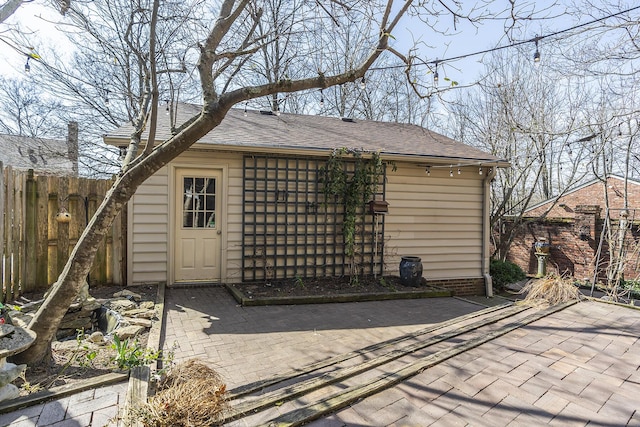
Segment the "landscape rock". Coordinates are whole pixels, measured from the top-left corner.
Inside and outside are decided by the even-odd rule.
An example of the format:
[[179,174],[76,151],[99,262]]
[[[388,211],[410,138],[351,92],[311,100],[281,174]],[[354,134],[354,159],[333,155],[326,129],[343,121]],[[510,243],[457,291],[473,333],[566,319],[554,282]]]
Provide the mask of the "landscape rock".
[[88,338],[89,341],[96,344],[101,344],[105,343],[104,335],[101,331],[96,331],[91,334]]
[[152,310],[155,308],[155,303],[152,301],[144,301],[139,303],[139,308],[143,309]]
[[93,324],[91,317],[83,316],[65,316],[59,327],[61,329],[70,329],[74,330],[81,329],[88,330],[92,328]]
[[121,339],[119,340],[124,340],[129,338],[133,338],[143,331],[144,331],[145,327],[138,325],[131,325],[127,326],[121,327],[114,331],[114,335],[116,335]]
[[142,326],[146,328],[151,328],[152,324],[152,321],[148,319],[144,318],[125,317],[124,320],[127,324],[131,325],[135,325]]
[[133,301],[132,301],[128,299],[119,298],[121,299],[111,300],[108,304],[111,309],[115,311],[123,311],[131,309],[137,308],[137,304]]
[[0,389],[0,402],[7,400],[9,400],[16,399],[20,394],[19,390],[16,386],[12,384],[8,384]]
[[140,301],[142,297],[138,294],[134,292],[125,289],[123,290],[115,293],[112,295],[116,298],[131,298],[136,301]]
[[24,364],[20,365],[16,365],[7,361],[4,366],[0,371],[0,388],[8,384],[20,376],[22,372],[26,369],[27,365]]
[[126,317],[139,318],[151,319],[155,317],[156,315],[155,311],[151,310],[140,309],[136,308],[136,309],[122,311],[121,314]]

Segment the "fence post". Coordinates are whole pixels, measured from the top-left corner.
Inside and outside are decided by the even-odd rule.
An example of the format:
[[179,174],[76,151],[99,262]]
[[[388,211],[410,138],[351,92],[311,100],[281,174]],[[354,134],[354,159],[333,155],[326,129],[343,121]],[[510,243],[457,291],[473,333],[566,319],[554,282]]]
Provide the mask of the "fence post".
[[36,196],[37,200],[36,227],[37,232],[36,245],[36,283],[37,289],[46,289],[50,283],[48,276],[49,252],[49,238],[48,234],[49,224],[49,210],[48,178],[45,176],[38,176],[36,182]]
[[5,290],[7,285],[5,281],[5,276],[4,271],[5,265],[5,223],[7,216],[5,202],[5,172],[3,163],[0,160],[0,210],[3,214],[0,220],[0,302],[4,303],[6,300]]
[[[69,256],[69,230],[70,222],[58,221],[57,238],[57,263],[56,280],[63,270]],[[59,179],[58,196],[58,201],[59,205],[57,215],[69,210],[67,208],[69,193],[69,180],[66,176]]]
[[37,201],[36,182],[33,169],[29,169],[27,175],[25,193],[25,210],[24,214],[25,218],[25,242],[24,246],[25,250],[25,270],[23,273],[23,291],[31,291],[36,289],[36,271],[37,255],[36,251],[37,245]]
[[13,270],[13,294],[12,299],[16,299],[20,296],[20,291],[23,281],[23,275],[26,268],[25,264],[24,235],[24,195],[26,176],[22,173],[15,171],[14,182],[14,190],[13,194],[14,200],[14,215],[12,229],[14,235],[13,239],[14,245],[14,252],[13,259],[14,263]]
[[[8,166],[5,172],[5,182],[6,190],[4,223],[5,221],[5,244],[4,275],[4,293],[5,301],[13,301],[14,279],[13,271],[14,263],[15,249],[13,239],[14,235],[13,231],[14,209],[14,177],[12,167]],[[17,283],[14,285],[17,287]]]

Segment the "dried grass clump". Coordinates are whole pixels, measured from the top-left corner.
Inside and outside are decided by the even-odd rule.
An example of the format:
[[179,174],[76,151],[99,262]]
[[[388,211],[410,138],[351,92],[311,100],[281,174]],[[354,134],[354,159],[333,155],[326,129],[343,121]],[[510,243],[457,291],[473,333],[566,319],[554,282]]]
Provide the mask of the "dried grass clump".
[[192,359],[174,367],[158,385],[158,391],[140,411],[136,414],[145,426],[161,427],[176,426],[211,426],[220,425],[228,406],[226,394],[226,386],[215,371],[200,361]]
[[543,278],[530,281],[524,286],[520,292],[527,295],[521,303],[532,306],[549,305],[555,305],[575,300],[581,300],[583,297],[578,288],[574,285],[572,280],[556,275],[549,275]]

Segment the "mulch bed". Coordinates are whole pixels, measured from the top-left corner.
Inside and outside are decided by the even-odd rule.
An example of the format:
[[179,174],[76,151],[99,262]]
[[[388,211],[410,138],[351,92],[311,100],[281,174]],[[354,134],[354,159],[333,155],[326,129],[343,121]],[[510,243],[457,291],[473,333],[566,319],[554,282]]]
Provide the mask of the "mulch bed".
[[387,299],[450,296],[451,292],[441,289],[427,286],[424,278],[421,285],[417,287],[403,285],[398,276],[387,276],[374,278],[375,277],[360,277],[356,284],[350,283],[349,277],[298,279],[279,280],[266,282],[227,285],[228,289],[237,300],[244,305],[256,305],[302,303],[341,302]]

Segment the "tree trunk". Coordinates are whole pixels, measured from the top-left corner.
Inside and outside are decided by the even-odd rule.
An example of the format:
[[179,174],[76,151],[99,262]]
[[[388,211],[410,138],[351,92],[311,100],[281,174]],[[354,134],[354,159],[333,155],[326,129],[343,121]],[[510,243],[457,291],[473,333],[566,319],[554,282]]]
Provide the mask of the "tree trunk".
[[[31,365],[43,363],[49,353],[50,346],[59,325],[68,308],[77,295],[84,280],[92,265],[97,249],[116,216],[130,199],[141,184],[161,168],[177,157],[210,131],[220,124],[231,107],[241,101],[279,93],[295,92],[314,88],[335,86],[361,78],[364,74],[386,48],[389,35],[383,32],[377,46],[358,68],[328,77],[323,75],[294,81],[284,81],[234,90],[218,97],[215,93],[211,71],[212,63],[211,55],[202,55],[198,67],[200,71],[204,103],[201,113],[185,123],[177,134],[155,147],[148,156],[143,155],[124,165],[122,171],[77,242],[60,276],[49,292],[42,305],[29,325],[30,329],[37,333],[37,338],[33,345],[14,359],[19,362]],[[388,31],[392,30],[411,4],[408,0],[390,25]],[[132,140],[140,140],[140,133],[132,135]],[[208,43],[215,38],[217,28],[212,34]]]
[[29,349],[13,358],[16,362],[36,365],[46,361],[50,353],[50,346],[62,319],[66,313],[68,308],[77,295],[92,265],[97,250],[105,235],[109,230],[114,219],[121,210],[124,204],[135,193],[135,188],[126,185],[129,181],[120,175],[116,180],[95,214],[90,221],[74,248],[61,274],[49,291],[43,303],[30,323],[29,328],[37,333],[37,338],[34,343]]
[[50,347],[59,326],[69,307],[77,295],[92,265],[97,250],[105,235],[110,229],[112,222],[142,183],[170,161],[175,158],[221,122],[229,108],[218,105],[216,109],[208,114],[202,114],[187,128],[158,147],[147,157],[135,160],[129,169],[119,175],[77,242],[61,274],[49,291],[43,303],[30,323],[28,327],[38,335],[32,347],[12,358],[16,363],[25,363],[31,366],[45,363],[50,353]]

